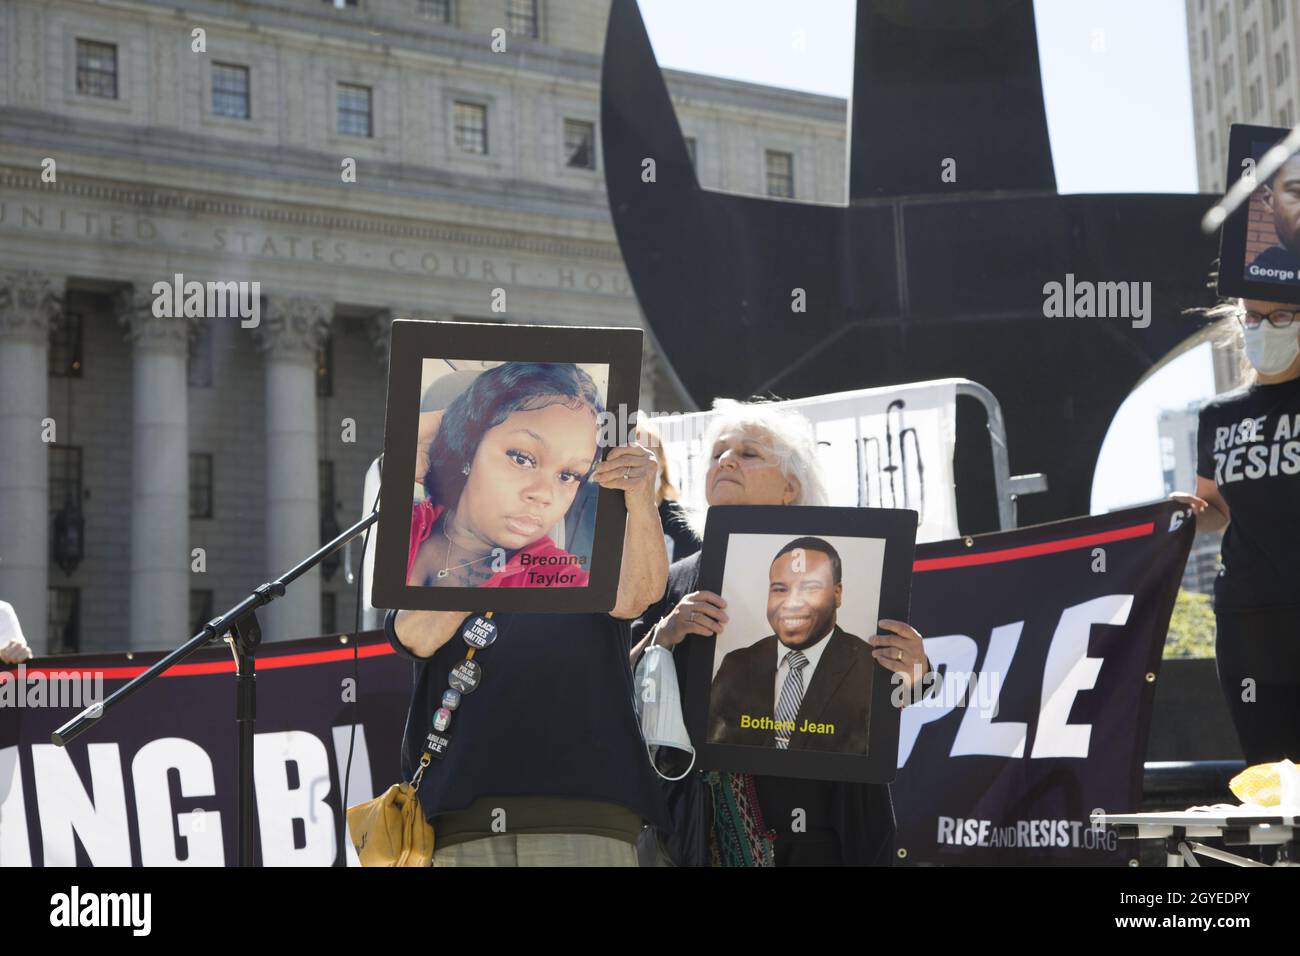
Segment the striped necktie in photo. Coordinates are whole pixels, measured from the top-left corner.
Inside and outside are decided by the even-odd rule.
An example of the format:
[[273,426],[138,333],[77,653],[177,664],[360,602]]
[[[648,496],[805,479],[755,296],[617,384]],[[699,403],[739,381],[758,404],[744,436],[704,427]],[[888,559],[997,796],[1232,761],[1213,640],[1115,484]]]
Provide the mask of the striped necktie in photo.
[[788,652],[785,657],[787,672],[777,704],[775,719],[777,726],[775,733],[775,744],[778,749],[788,749],[791,731],[787,728],[792,727],[799,709],[804,693],[802,670],[808,663],[807,657],[797,650]]

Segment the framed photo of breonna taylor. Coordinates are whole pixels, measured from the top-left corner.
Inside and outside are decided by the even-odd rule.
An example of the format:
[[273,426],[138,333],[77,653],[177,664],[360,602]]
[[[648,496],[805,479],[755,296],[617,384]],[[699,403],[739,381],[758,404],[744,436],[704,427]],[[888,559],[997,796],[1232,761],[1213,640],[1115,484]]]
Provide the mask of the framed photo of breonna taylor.
[[867,508],[718,506],[708,509],[699,587],[722,595],[729,620],[720,636],[692,636],[691,667],[687,669],[686,717],[701,768],[813,779],[880,783],[894,779],[900,711],[891,704],[892,673],[874,660],[867,638],[877,633],[881,617],[907,621],[918,515],[915,511]]
[[376,608],[576,613],[610,611],[616,602],[626,511],[620,491],[600,488],[590,476],[609,449],[634,437],[642,341],[641,330],[398,320],[393,322],[373,595]]

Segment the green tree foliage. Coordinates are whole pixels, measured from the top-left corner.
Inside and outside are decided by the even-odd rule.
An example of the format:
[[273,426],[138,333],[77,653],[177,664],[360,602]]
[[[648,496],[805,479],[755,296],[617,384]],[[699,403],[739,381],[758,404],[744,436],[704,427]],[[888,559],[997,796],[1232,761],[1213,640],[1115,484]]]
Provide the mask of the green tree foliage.
[[1180,589],[1172,614],[1163,653],[1163,658],[1210,658],[1214,657],[1215,620],[1209,595]]

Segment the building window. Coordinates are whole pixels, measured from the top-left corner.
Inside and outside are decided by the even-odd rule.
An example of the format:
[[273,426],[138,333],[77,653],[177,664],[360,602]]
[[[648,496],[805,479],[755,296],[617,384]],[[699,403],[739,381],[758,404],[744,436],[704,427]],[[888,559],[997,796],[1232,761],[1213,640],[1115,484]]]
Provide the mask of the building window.
[[766,153],[766,189],[768,197],[793,198],[794,194],[793,163],[792,153],[769,150]]
[[1289,99],[1279,111],[1279,125],[1285,126],[1289,127],[1295,125],[1293,105]]
[[1286,8],[1285,5],[1286,0],[1271,0],[1271,10],[1272,24],[1273,28],[1277,28],[1285,13]]
[[1204,80],[1205,86],[1205,106],[1207,111],[1208,111],[1213,109],[1213,103],[1212,86],[1208,77]]
[[114,44],[82,39],[76,39],[76,61],[77,65],[76,90],[78,94],[113,99],[118,98],[118,79],[117,46]]
[[250,88],[248,67],[222,63],[213,63],[211,79],[212,85],[212,111],[214,115],[243,119],[250,119]]
[[373,136],[372,111],[372,91],[370,87],[352,84],[340,83],[338,87],[338,114],[337,118],[338,132],[342,134],[369,138]]
[[190,627],[190,635],[196,635],[208,621],[214,617],[214,592],[208,588],[189,591]]
[[1225,95],[1233,89],[1234,64],[1231,54],[1224,63],[1222,69],[1222,89]]
[[529,37],[535,39],[539,37],[539,22],[537,4],[537,0],[507,0],[507,23],[509,31],[512,35]]
[[78,588],[58,587],[50,587],[47,594],[47,645],[49,655],[77,653],[80,647],[80,594]]
[[1201,46],[1203,59],[1207,59],[1209,55],[1208,32],[1202,28],[1201,35]]
[[209,453],[189,453],[189,518],[204,519],[213,517],[213,456]]
[[1257,78],[1249,85],[1249,113],[1251,118],[1254,119],[1262,108],[1263,100],[1262,95],[1261,80]]
[[82,499],[82,449],[78,446],[50,445],[49,450],[49,510],[52,515],[69,502],[79,506]]
[[336,594],[329,592],[321,592],[321,634],[332,634],[338,632],[337,623],[337,609]]
[[685,144],[692,167],[698,169],[697,162],[697,141],[695,137],[684,137]]
[[417,0],[418,12],[425,16],[443,23],[452,23],[452,0]]
[[486,155],[488,150],[487,109],[485,105],[456,101],[453,108],[454,116],[454,138],[456,146],[463,152]]
[[48,374],[52,377],[82,377],[83,315],[78,312],[60,312],[51,324],[48,351]]
[[1248,64],[1253,62],[1258,53],[1258,37],[1256,25],[1252,24],[1246,33],[1245,37],[1246,59]]
[[197,334],[190,339],[188,350],[187,381],[190,388],[211,388],[213,383],[214,346],[213,341],[213,322],[200,319]]
[[567,167],[592,170],[596,169],[595,128],[594,123],[578,120],[564,119],[564,152]]
[[331,397],[333,393],[333,373],[334,369],[333,352],[333,335],[326,337],[317,351],[316,366],[317,374],[316,385],[317,383],[316,393],[318,397]]

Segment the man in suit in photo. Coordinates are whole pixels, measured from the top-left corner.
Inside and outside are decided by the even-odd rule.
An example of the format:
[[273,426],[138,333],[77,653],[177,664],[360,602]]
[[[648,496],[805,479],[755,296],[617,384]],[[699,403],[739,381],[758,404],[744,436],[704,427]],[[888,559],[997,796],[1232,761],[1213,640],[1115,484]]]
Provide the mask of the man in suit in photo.
[[711,743],[866,754],[874,661],[870,644],[838,627],[835,616],[843,598],[841,557],[829,543],[817,537],[800,537],[783,546],[770,565],[767,616],[774,633],[749,646],[726,654],[712,685],[708,735]]

